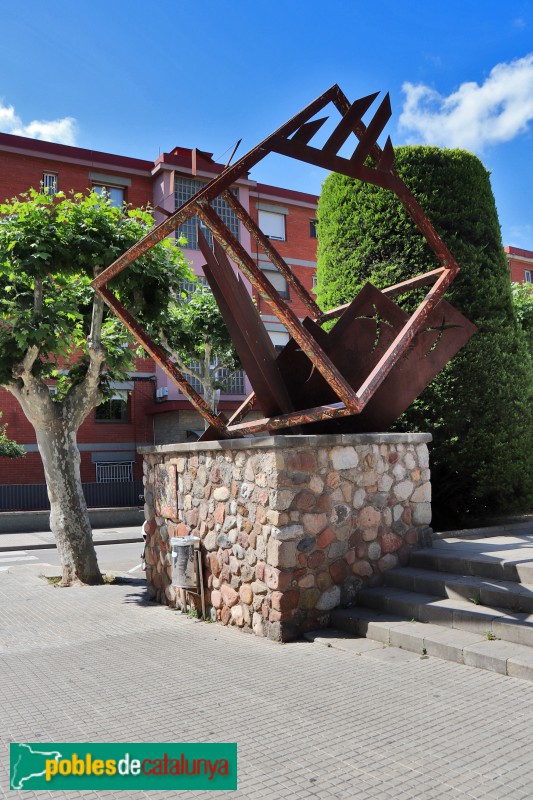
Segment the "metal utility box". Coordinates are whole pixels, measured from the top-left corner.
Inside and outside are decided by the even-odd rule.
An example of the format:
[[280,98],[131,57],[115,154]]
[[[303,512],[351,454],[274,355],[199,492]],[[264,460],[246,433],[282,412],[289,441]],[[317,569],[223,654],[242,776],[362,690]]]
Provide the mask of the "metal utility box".
[[194,551],[198,551],[200,546],[200,537],[186,536],[184,537],[171,537],[172,557],[172,585],[176,587],[187,589],[194,592],[198,592],[198,574],[197,559]]

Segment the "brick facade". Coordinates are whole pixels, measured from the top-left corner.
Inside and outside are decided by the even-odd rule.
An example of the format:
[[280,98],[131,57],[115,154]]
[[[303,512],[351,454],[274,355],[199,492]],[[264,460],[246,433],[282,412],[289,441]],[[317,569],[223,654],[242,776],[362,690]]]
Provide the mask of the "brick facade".
[[506,246],[504,249],[507,255],[508,263],[510,274],[510,279],[512,282],[525,283],[533,283],[533,251],[521,249],[516,247]]
[[[176,208],[174,191],[176,176],[206,182],[224,167],[212,160],[210,154],[179,147],[150,161],[46,142],[0,133],[0,201],[41,185],[45,171],[57,174],[58,190],[83,192],[93,185],[115,185],[123,189],[124,200],[134,206],[155,206],[157,222],[162,219],[158,206],[172,212]],[[79,434],[83,482],[95,481],[95,461],[99,453],[113,453],[116,461],[121,453],[131,453],[138,445],[186,440],[190,432],[203,429],[203,421],[177,389],[150,358],[137,363],[130,394],[128,421],[117,423],[96,422],[92,413],[81,428]],[[274,241],[275,247],[291,267],[305,288],[312,291],[316,267],[316,239],[310,225],[316,218],[317,196],[255,182],[245,177],[238,182],[240,201],[257,222],[261,210],[282,215],[284,220],[283,237]],[[13,438],[27,446],[28,455],[22,463],[0,459],[0,483],[43,483],[44,477],[32,429],[13,397],[0,389],[0,410]],[[533,252],[506,246],[511,280],[521,282],[532,278]],[[258,306],[267,329],[276,345],[281,346],[289,339],[287,333],[264,301],[257,297]],[[272,274],[268,259],[241,224],[240,237],[242,243],[263,270]],[[202,258],[199,250],[185,248],[185,254],[197,274],[202,274]],[[230,412],[243,400],[242,395],[226,395],[221,401],[218,409]],[[288,300],[299,317],[306,315],[303,306],[291,290],[287,290]],[[141,463],[137,457],[134,478],[140,478]],[[168,393],[156,400],[155,391],[158,387]],[[251,388],[246,383],[245,394]]]
[[[117,186],[123,189],[124,200],[134,206],[151,205],[156,208],[156,221],[162,218],[156,207],[174,211],[174,183],[177,176],[206,182],[223,168],[207,154],[180,147],[161,155],[153,161],[132,158],[41,141],[0,133],[0,202],[42,185],[44,172],[57,175],[57,190],[83,192],[95,185]],[[128,402],[128,419],[122,422],[101,422],[91,413],[80,429],[78,439],[81,456],[82,482],[96,482],[96,461],[129,459],[139,446],[173,440],[185,441],[192,432],[203,429],[203,420],[151,359],[137,360]],[[306,288],[311,289],[315,270],[316,242],[310,235],[310,220],[315,218],[317,197],[311,195],[256,183],[244,177],[239,183],[240,200],[257,220],[257,203],[262,201],[286,208],[287,240],[277,243],[280,253],[287,259]],[[19,463],[0,458],[0,484],[44,483],[44,474],[33,430],[16,401],[9,393],[0,389],[0,408],[11,437],[27,447],[27,457]],[[268,308],[261,308],[268,330],[287,339],[283,329],[270,314]],[[230,414],[244,398],[240,395],[225,395],[218,406]],[[202,274],[202,257],[198,250],[185,248],[185,254],[197,274]],[[254,252],[248,232],[240,225],[240,238],[243,246],[257,258],[262,255]],[[136,456],[133,478],[139,480],[142,474],[141,458]],[[303,317],[303,309],[295,298],[290,297],[296,312]],[[156,400],[156,387],[168,390],[168,395]],[[246,383],[245,394],[251,389]]]

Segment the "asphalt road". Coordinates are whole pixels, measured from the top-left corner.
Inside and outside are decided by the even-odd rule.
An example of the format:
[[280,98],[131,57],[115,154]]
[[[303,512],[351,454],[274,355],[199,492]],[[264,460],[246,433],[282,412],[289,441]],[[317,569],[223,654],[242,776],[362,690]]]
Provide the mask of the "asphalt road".
[[[142,543],[130,543],[97,545],[96,549],[101,570],[107,571],[131,573],[135,577],[144,577],[144,573],[140,567]],[[56,574],[60,563],[56,548],[37,550],[14,550],[0,553],[0,571],[4,571],[17,566],[28,565],[41,566],[50,566],[55,568],[51,574]]]

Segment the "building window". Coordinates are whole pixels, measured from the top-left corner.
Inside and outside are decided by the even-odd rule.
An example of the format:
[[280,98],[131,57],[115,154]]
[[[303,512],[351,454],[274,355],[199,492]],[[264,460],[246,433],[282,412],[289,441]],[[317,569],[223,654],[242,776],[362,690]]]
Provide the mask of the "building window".
[[312,289],[316,294],[317,283],[318,283],[316,274],[314,274],[312,278]]
[[532,274],[531,270],[525,270],[525,277],[524,279],[526,283],[532,283]]
[[43,175],[42,185],[44,194],[55,195],[58,190],[58,177],[57,173],[48,172],[44,172]]
[[310,222],[310,237],[313,238],[317,238],[317,220],[315,219],[311,219]]
[[277,352],[281,352],[287,344],[290,338],[288,332],[274,331],[268,330],[269,336]]
[[[210,246],[212,246],[212,233],[195,215],[176,230],[176,238],[183,236],[187,239],[186,249],[199,249],[197,235],[197,228],[200,227]],[[175,176],[175,209],[179,208],[205,186],[204,182],[187,178]],[[222,197],[217,197],[210,204],[234,236],[239,240],[239,223],[235,214]],[[238,190],[233,188],[231,190],[238,198]]]
[[[203,395],[203,386],[200,380],[191,376],[187,375],[186,377],[188,382],[196,392]],[[190,371],[194,373],[201,374],[202,368],[200,361],[196,360],[192,360],[187,366]]]
[[129,406],[128,399],[121,395],[117,395],[105,401],[95,408],[95,422],[102,423],[125,423],[129,422]]
[[244,395],[245,391],[244,374],[243,370],[237,370],[228,378],[230,371],[229,369],[221,369],[217,374],[217,381],[220,382],[227,378],[221,388],[221,394],[238,395]]
[[199,290],[207,289],[209,288],[208,283],[206,278],[202,276],[197,276],[196,282],[185,280],[181,280],[179,283],[179,290],[180,294],[184,294],[188,296]]
[[268,269],[262,266],[262,270],[272,285],[278,292],[282,298],[289,299],[289,291],[287,282],[284,276],[280,272],[275,269]]
[[[236,370],[233,374],[221,387],[221,394],[244,395],[245,391],[244,370]],[[203,386],[199,379],[187,376],[187,379],[190,384],[199,394],[203,394]],[[189,363],[189,368],[193,373],[201,374],[202,368],[200,361],[194,360]],[[220,369],[217,374],[217,382],[222,383],[223,379],[230,375],[230,369]],[[215,358],[211,364],[212,370],[217,366],[218,360]]]
[[258,217],[259,227],[264,234],[270,239],[281,241],[286,241],[285,214],[262,210],[258,210]]
[[123,462],[96,462],[96,483],[122,482],[133,482],[133,462],[129,461]]
[[124,188],[94,184],[92,188],[94,192],[100,195],[105,195],[109,200],[111,206],[122,208],[124,201]]

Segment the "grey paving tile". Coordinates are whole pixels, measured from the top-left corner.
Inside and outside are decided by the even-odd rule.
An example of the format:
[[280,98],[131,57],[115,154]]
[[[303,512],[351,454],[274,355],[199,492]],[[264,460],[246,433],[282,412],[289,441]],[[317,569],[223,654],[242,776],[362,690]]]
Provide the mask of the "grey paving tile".
[[[281,646],[222,627],[198,623],[162,607],[146,603],[139,586],[101,587],[92,589],[54,590],[26,569],[15,575],[0,573],[0,637],[8,650],[0,655],[0,797],[32,800],[34,794],[7,791],[7,741],[130,741],[237,741],[239,745],[239,789],[236,793],[188,792],[138,792],[127,795],[135,800],[223,800],[313,800],[367,800],[374,797],[383,800],[464,800],[494,795],[516,800],[533,795],[530,765],[533,754],[533,684],[386,646],[355,658],[347,639],[338,636],[332,648],[299,642]],[[72,793],[45,792],[37,797],[70,800]],[[97,798],[124,800],[124,792],[101,792]],[[402,624],[389,616],[388,632]],[[83,800],[94,800],[94,793],[79,792]]]
[[424,645],[429,655],[460,663],[464,663],[463,654],[464,647],[485,640],[480,634],[456,629],[440,628],[440,630],[430,632],[428,636],[424,638]]

